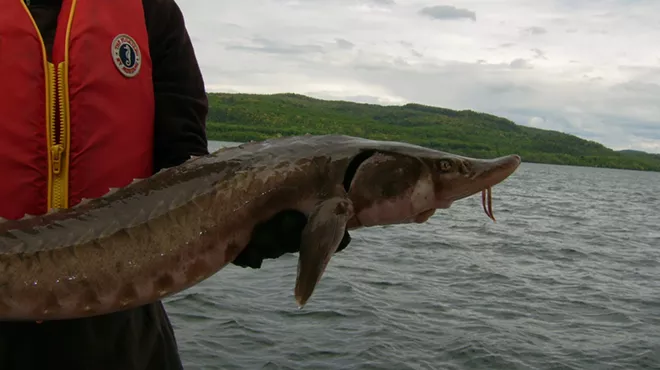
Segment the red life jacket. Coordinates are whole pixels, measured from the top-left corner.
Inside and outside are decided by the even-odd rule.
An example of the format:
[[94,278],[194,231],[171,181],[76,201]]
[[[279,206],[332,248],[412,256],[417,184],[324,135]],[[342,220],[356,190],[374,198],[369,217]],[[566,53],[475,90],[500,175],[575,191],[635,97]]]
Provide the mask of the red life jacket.
[[43,41],[27,7],[19,0],[0,0],[0,217],[15,219],[27,214],[42,214],[50,208],[65,208],[77,204],[81,199],[102,196],[112,187],[123,187],[136,178],[144,178],[152,174],[154,107],[151,61],[142,0],[95,1],[91,0],[63,0],[53,47],[52,63],[48,62]]

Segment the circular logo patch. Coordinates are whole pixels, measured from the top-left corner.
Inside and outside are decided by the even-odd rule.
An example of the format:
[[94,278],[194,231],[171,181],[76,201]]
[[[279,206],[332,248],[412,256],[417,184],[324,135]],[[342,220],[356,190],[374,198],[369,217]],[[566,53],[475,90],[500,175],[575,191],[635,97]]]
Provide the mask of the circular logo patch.
[[111,47],[113,60],[120,73],[127,77],[133,77],[138,74],[141,64],[141,54],[140,49],[136,41],[128,35],[124,34],[119,34],[113,40]]

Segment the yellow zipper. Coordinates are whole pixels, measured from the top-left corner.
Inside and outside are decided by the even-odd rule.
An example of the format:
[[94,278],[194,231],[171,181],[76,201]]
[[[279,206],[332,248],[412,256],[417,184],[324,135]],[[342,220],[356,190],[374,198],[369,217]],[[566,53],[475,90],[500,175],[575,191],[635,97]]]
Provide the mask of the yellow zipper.
[[[68,208],[68,121],[69,117],[68,113],[67,84],[67,61],[60,63],[56,68],[53,64],[49,64],[49,78],[51,86],[51,100],[49,103],[51,113],[49,146],[50,158],[50,200],[49,208]],[[56,114],[59,108],[59,115]]]
[[64,61],[56,66],[48,61],[44,42],[38,27],[25,2],[21,1],[22,6],[32,22],[41,44],[45,77],[46,95],[46,112],[45,116],[48,136],[48,195],[48,208],[67,208],[69,203],[68,194],[68,184],[70,125],[68,85],[69,39],[77,0],[73,0],[70,9],[66,32],[64,48],[65,52]]

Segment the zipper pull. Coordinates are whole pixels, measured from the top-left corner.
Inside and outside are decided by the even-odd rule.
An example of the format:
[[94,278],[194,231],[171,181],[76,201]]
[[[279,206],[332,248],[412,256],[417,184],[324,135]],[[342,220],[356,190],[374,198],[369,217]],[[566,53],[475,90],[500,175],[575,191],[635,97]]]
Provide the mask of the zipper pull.
[[59,144],[55,144],[57,145],[52,146],[51,150],[52,158],[52,169],[54,174],[59,174],[61,170],[61,166],[62,156],[64,149],[63,145]]

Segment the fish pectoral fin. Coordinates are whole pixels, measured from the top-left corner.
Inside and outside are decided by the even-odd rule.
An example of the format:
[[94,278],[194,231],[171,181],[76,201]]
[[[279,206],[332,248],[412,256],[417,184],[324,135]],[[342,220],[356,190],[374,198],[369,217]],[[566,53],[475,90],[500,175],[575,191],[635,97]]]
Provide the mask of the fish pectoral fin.
[[342,197],[335,197],[320,202],[311,214],[301,236],[301,241],[296,282],[294,291],[296,300],[300,309],[304,306],[313,292],[333,254],[336,252],[345,236],[347,222],[353,215],[353,205],[349,199]]

